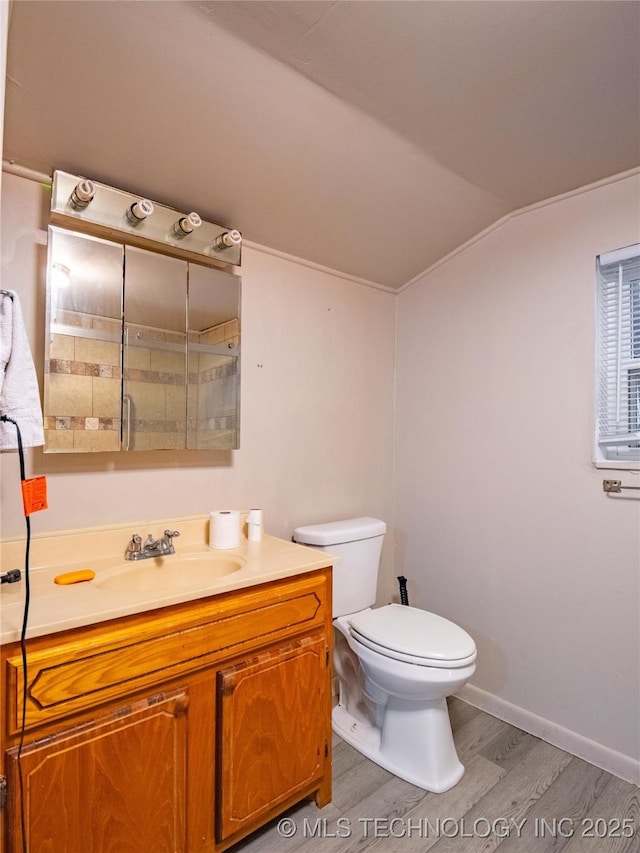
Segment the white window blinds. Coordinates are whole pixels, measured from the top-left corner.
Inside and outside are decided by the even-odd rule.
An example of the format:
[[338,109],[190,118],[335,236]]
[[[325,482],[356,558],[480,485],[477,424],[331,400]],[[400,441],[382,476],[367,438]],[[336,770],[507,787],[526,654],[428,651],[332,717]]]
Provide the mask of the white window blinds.
[[597,259],[597,390],[597,415],[596,458],[601,462],[631,463],[634,468],[640,461],[640,244],[600,255]]

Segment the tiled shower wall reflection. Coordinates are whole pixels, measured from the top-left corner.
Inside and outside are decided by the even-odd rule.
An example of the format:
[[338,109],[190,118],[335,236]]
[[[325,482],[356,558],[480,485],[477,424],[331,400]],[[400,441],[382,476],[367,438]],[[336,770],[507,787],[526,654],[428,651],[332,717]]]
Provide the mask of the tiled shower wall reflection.
[[[51,333],[49,359],[46,365],[46,446],[48,451],[106,451],[119,449],[121,416],[120,321],[68,311],[58,315],[57,324],[67,326],[66,333]],[[133,343],[125,349],[125,391],[131,401],[131,418],[128,431],[125,423],[125,445],[134,450],[184,448],[187,422],[185,382],[184,335],[129,325],[126,338]],[[189,354],[189,415],[186,447],[202,449],[227,448],[236,446],[238,426],[239,362],[236,354],[239,346],[239,323],[232,320],[200,333],[190,333],[189,343],[215,347],[216,353],[191,350]],[[234,355],[219,354],[222,347],[234,349]]]
[[124,390],[130,401],[131,409],[129,422],[127,401],[123,415],[124,447],[132,450],[185,449],[186,421],[186,397],[185,393],[186,373],[185,344],[186,335],[127,323],[126,328],[124,362]]
[[67,334],[51,333],[49,348],[49,360],[45,364],[45,392],[46,400],[45,435],[46,449],[52,451],[97,451],[118,450],[120,445],[121,390],[120,343],[121,321],[68,311],[58,312],[57,323],[77,328],[77,332]]

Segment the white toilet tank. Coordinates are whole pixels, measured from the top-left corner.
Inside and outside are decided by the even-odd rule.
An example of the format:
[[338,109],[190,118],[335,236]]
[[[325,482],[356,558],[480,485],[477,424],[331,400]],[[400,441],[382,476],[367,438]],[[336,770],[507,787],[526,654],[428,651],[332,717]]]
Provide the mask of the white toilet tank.
[[364,610],[375,603],[380,556],[386,525],[382,520],[367,517],[353,519],[296,528],[293,537],[294,542],[325,550],[341,559],[333,568],[333,618]]

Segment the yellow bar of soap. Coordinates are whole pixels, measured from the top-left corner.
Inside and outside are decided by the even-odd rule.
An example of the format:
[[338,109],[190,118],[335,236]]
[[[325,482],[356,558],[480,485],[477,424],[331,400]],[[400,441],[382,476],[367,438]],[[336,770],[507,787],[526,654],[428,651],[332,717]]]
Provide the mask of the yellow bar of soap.
[[59,575],[54,578],[54,583],[61,585],[68,585],[91,580],[95,577],[95,571],[88,569],[69,572]]

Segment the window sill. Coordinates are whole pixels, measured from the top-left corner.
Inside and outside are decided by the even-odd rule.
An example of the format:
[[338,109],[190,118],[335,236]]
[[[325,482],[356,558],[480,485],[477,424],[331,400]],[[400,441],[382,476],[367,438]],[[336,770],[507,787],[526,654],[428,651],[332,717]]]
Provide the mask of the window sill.
[[636,472],[640,472],[640,461],[622,461],[600,460],[595,460],[592,464],[597,470],[626,470]]

